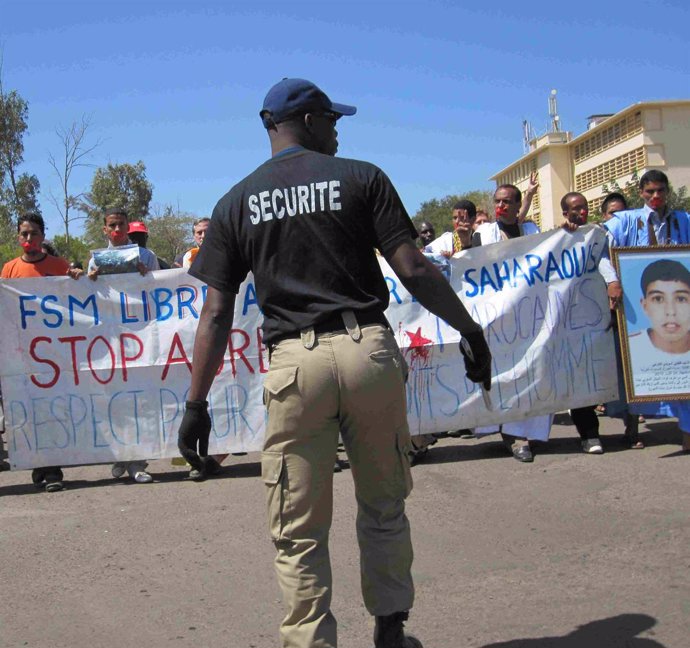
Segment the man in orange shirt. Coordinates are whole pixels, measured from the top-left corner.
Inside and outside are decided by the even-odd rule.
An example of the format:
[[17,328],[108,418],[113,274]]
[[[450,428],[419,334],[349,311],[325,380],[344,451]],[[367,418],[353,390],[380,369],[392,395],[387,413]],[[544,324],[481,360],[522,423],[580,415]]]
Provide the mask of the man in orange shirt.
[[206,232],[210,224],[210,218],[201,218],[193,222],[193,234],[195,245],[195,247],[187,251],[184,255],[182,261],[182,267],[188,269],[190,268],[203,243]]
[[[45,236],[45,227],[43,219],[38,213],[28,213],[19,217],[18,224],[18,241],[23,250],[22,255],[4,264],[0,275],[2,279],[33,278],[56,276],[69,276],[76,280],[83,274],[82,270],[70,268],[69,262],[62,258],[49,255],[43,251],[42,246]],[[61,491],[64,487],[62,482],[63,476],[61,468],[57,466],[37,467],[32,472],[32,480],[36,486],[50,492]]]
[[69,264],[65,259],[49,255],[43,251],[42,246],[45,237],[43,219],[39,214],[27,213],[19,218],[18,227],[18,242],[24,251],[22,255],[4,264],[0,277],[5,278],[30,278],[54,276],[70,276],[76,280],[84,273],[77,269],[70,269]]

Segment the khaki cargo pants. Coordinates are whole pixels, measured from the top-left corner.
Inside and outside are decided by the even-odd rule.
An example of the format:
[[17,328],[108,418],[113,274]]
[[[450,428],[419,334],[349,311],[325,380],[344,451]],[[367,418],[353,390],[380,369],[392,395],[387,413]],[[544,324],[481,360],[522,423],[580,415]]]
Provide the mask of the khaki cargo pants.
[[372,615],[386,615],[413,607],[414,590],[410,572],[413,555],[404,502],[412,487],[408,455],[409,443],[404,384],[405,362],[390,331],[383,325],[355,326],[353,330],[315,335],[311,328],[298,339],[281,340],[272,350],[270,368],[264,383],[268,419],[265,446],[262,456],[262,477],[268,489],[268,509],[270,532],[277,550],[276,571],[288,610],[281,626],[282,648],[336,648],[336,621],[330,609],[332,580],[328,542],[333,506],[332,482],[339,432],[345,444],[354,480],[358,510],[356,526],[360,552],[361,583],[365,605]]

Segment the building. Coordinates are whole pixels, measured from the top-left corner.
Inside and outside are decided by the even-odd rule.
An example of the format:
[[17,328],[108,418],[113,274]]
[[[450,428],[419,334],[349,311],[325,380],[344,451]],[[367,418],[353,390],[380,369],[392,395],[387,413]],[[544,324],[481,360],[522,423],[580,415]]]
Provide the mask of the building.
[[690,100],[638,102],[615,114],[593,115],[588,118],[588,130],[573,139],[571,132],[563,131],[550,132],[529,141],[529,152],[492,177],[497,184],[514,184],[523,190],[527,187],[530,173],[537,171],[539,176],[539,190],[533,201],[528,217],[533,219],[544,231],[559,225],[562,220],[560,202],[561,196],[570,191],[577,191],[587,196],[591,211],[599,206],[603,198],[602,185],[614,179],[623,187],[635,171],[640,175],[652,167],[664,171],[675,188],[685,185],[690,188]]

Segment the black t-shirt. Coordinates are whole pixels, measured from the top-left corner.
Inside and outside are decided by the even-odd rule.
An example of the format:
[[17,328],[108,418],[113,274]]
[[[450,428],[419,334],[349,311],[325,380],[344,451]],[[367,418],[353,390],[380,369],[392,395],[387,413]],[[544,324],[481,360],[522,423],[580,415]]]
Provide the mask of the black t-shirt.
[[380,169],[369,163],[324,155],[302,148],[271,158],[228,192],[216,205],[204,243],[189,272],[217,290],[236,293],[249,271],[254,273],[258,301],[264,315],[264,338],[266,342],[318,323],[343,310],[385,310],[389,302],[389,292],[376,257],[375,248],[385,255],[403,242],[416,237],[416,231],[392,183]]
[[[507,224],[500,220],[496,220],[499,230],[505,233],[508,239],[518,238],[521,234],[518,222],[511,224]],[[472,238],[472,247],[477,247],[482,245],[480,232],[474,232]]]

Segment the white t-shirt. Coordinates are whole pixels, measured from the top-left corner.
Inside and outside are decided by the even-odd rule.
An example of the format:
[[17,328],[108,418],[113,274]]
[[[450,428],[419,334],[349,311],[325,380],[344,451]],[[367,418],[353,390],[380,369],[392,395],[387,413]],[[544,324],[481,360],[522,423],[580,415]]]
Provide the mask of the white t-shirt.
[[432,241],[429,245],[425,246],[424,251],[425,252],[438,255],[447,254],[453,254],[453,232],[446,232]]

